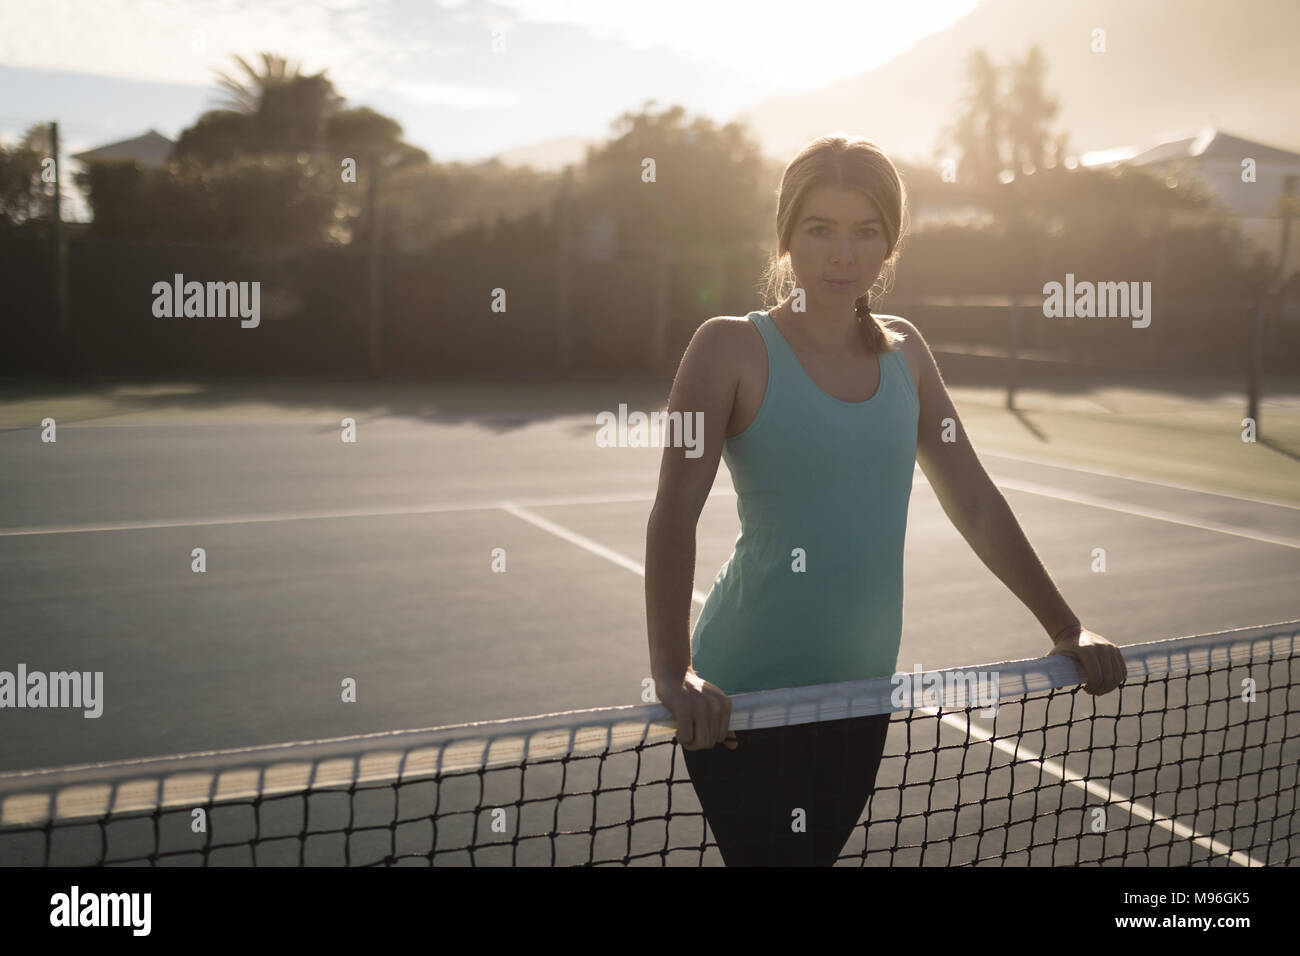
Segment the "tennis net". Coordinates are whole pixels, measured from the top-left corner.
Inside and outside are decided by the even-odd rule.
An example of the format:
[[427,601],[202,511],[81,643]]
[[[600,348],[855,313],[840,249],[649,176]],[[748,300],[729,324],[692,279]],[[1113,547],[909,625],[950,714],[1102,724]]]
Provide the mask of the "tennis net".
[[[891,713],[888,739],[872,797],[837,862],[861,865],[1288,865],[1296,859],[1300,723],[1295,659],[1300,621],[1124,647],[1129,675],[1120,690],[1096,699],[1082,691],[1073,661],[1056,657],[733,696],[732,727],[741,730]],[[336,739],[0,775],[0,865],[720,865],[723,861],[698,804],[665,708],[650,704]]]

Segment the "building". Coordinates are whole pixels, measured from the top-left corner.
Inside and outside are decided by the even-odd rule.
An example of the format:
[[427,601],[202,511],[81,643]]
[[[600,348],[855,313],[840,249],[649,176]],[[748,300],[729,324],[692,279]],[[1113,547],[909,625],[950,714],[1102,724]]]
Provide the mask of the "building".
[[[1281,251],[1282,235],[1281,199],[1288,192],[1300,197],[1300,154],[1228,134],[1210,126],[1190,136],[1167,140],[1144,149],[1122,148],[1114,152],[1132,154],[1112,162],[1124,165],[1138,166],[1175,181],[1197,180],[1211,192],[1226,213],[1235,219],[1248,242],[1276,262]],[[1281,276],[1293,276],[1300,268],[1300,236],[1292,236]],[[1244,178],[1246,169],[1253,166],[1253,182]],[[1293,222],[1293,231],[1300,227]]]
[[161,166],[169,156],[174,145],[173,141],[151,129],[144,134],[130,139],[108,144],[72,155],[73,159],[86,163],[98,160],[134,160],[147,169]]

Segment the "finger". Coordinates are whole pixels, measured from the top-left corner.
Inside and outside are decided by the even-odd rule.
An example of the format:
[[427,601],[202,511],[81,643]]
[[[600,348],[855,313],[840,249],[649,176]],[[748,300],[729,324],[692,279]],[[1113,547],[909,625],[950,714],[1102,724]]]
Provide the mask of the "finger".
[[1075,659],[1084,675],[1083,688],[1089,695],[1095,695],[1098,691],[1100,676],[1097,665],[1096,657],[1091,648],[1081,648],[1078,655]]
[[1118,667],[1110,648],[1102,646],[1097,649],[1098,666],[1100,675],[1101,693],[1108,693],[1118,686],[1120,676]]
[[1114,679],[1113,688],[1118,688],[1123,684],[1127,676],[1127,672],[1126,663],[1123,657],[1122,653],[1118,647],[1109,648],[1111,653],[1112,665],[1114,669]]
[[693,716],[689,711],[684,711],[678,719],[677,738],[684,749],[695,749],[695,724]]
[[715,745],[724,743],[727,737],[728,731],[728,721],[725,707],[723,701],[719,701],[713,709],[713,735],[712,739]]
[[714,745],[714,740],[708,730],[708,715],[694,708],[690,714],[690,729],[692,733],[689,750],[706,750]]
[[736,750],[738,747],[738,736],[733,732],[728,732],[724,745],[728,750]]
[[704,745],[711,748],[717,745],[719,741],[719,734],[718,730],[719,716],[717,705],[713,701],[706,699],[703,704],[701,739]]
[[1099,693],[1108,693],[1116,687],[1118,682],[1118,675],[1113,658],[1108,648],[1103,647],[1098,649],[1097,657],[1100,676],[1099,682],[1100,686]]

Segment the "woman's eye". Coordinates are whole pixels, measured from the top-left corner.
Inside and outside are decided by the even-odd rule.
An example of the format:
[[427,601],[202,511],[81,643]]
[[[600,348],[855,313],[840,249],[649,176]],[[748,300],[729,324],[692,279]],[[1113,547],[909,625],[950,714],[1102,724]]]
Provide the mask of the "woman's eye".
[[[858,236],[862,238],[871,238],[877,234],[877,230],[873,228],[866,228],[859,231]],[[810,230],[810,235],[821,236],[828,228],[824,226],[817,226]]]

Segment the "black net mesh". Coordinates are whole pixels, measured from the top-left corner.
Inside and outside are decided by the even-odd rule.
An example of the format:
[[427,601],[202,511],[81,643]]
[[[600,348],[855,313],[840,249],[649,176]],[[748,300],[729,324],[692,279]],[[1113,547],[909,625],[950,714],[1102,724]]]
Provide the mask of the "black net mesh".
[[[1290,865],[1295,859],[1300,728],[1295,658],[1297,624],[1288,624],[1126,647],[1130,675],[1119,691],[1096,699],[1079,688],[1073,664],[1059,657],[962,669],[997,682],[997,708],[977,704],[947,670],[931,674],[944,689],[940,699],[906,696],[897,708],[897,682],[890,679],[735,696],[732,729],[808,726],[815,733],[829,721],[880,713],[891,714],[875,787],[837,858],[841,865]],[[650,705],[92,767],[0,775],[0,865],[461,865],[494,866],[617,865],[720,865],[724,862],[662,708]]]

